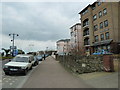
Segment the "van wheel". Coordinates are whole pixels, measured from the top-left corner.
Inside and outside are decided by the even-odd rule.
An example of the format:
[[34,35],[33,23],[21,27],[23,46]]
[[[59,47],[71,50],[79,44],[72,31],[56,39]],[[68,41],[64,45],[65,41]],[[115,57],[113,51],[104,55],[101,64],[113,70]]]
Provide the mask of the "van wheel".
[[9,75],[9,72],[5,72],[5,75]]
[[30,70],[32,70],[32,66],[31,65]]
[[27,74],[27,70],[25,70],[24,73],[25,76]]

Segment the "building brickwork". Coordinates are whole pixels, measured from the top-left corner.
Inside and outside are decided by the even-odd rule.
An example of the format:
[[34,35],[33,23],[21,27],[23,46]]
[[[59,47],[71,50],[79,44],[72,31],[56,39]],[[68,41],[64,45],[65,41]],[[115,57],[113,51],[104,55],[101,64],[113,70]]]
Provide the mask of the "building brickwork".
[[86,49],[86,51],[90,52],[92,54],[94,52],[98,51],[102,49],[107,50],[109,52],[116,53],[120,53],[120,34],[119,36],[120,29],[119,25],[120,25],[119,23],[120,17],[119,18],[120,14],[119,10],[120,6],[120,2],[94,2],[94,3],[90,5],[90,4],[86,7],[79,13],[81,17],[81,26],[82,26],[81,28],[83,32],[83,36],[84,46]]

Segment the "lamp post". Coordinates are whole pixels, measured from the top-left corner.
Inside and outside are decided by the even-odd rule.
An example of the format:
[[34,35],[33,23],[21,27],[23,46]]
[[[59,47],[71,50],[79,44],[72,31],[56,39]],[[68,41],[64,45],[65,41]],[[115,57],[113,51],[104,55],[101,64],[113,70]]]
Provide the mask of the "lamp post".
[[12,33],[13,34],[9,34],[9,36],[12,36],[12,41],[11,39],[12,45],[12,56],[14,56],[14,52],[15,46],[14,47],[15,42],[15,38],[14,40],[15,36],[20,36],[18,34]]

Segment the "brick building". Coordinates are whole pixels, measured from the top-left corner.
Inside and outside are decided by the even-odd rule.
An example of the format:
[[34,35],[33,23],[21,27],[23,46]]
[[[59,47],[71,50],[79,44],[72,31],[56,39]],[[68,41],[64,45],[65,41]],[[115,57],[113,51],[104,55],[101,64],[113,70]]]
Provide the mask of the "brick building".
[[90,4],[86,7],[79,13],[81,17],[81,27],[83,34],[83,38],[85,50],[86,51],[90,52],[92,55],[92,53],[101,49],[103,49],[113,53],[120,53],[120,24],[118,20],[120,20],[120,11],[119,13],[120,7],[120,2],[95,2],[92,4]]

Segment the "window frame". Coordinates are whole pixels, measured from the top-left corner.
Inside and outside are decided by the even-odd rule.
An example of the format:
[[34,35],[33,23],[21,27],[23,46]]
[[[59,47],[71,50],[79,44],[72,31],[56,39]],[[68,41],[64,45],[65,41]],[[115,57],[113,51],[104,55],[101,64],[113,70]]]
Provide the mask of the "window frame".
[[101,2],[97,2],[97,5],[100,6],[101,4]]
[[110,39],[110,35],[109,32],[106,32],[105,34],[105,38],[106,40]]
[[[100,29],[103,29],[103,22],[101,22],[100,25]],[[102,25],[102,26],[101,27],[101,25]]]
[[[96,13],[93,17],[93,21],[95,21],[97,19],[97,15]],[[95,17],[96,17],[96,18],[95,19]]]
[[102,34],[100,36],[102,42],[104,39],[104,34]]
[[104,22],[104,26],[107,27],[108,27],[108,20],[105,20]]
[[[95,38],[95,42],[98,42],[99,40],[99,36],[98,35],[94,36]],[[97,38],[97,39],[96,40],[96,38]]]
[[107,8],[103,9],[103,15],[106,15],[107,13]]
[[99,18],[102,17],[102,11],[100,11],[98,15],[99,15]]
[[98,24],[94,25],[94,31],[97,31],[98,29],[98,25],[96,25]]

